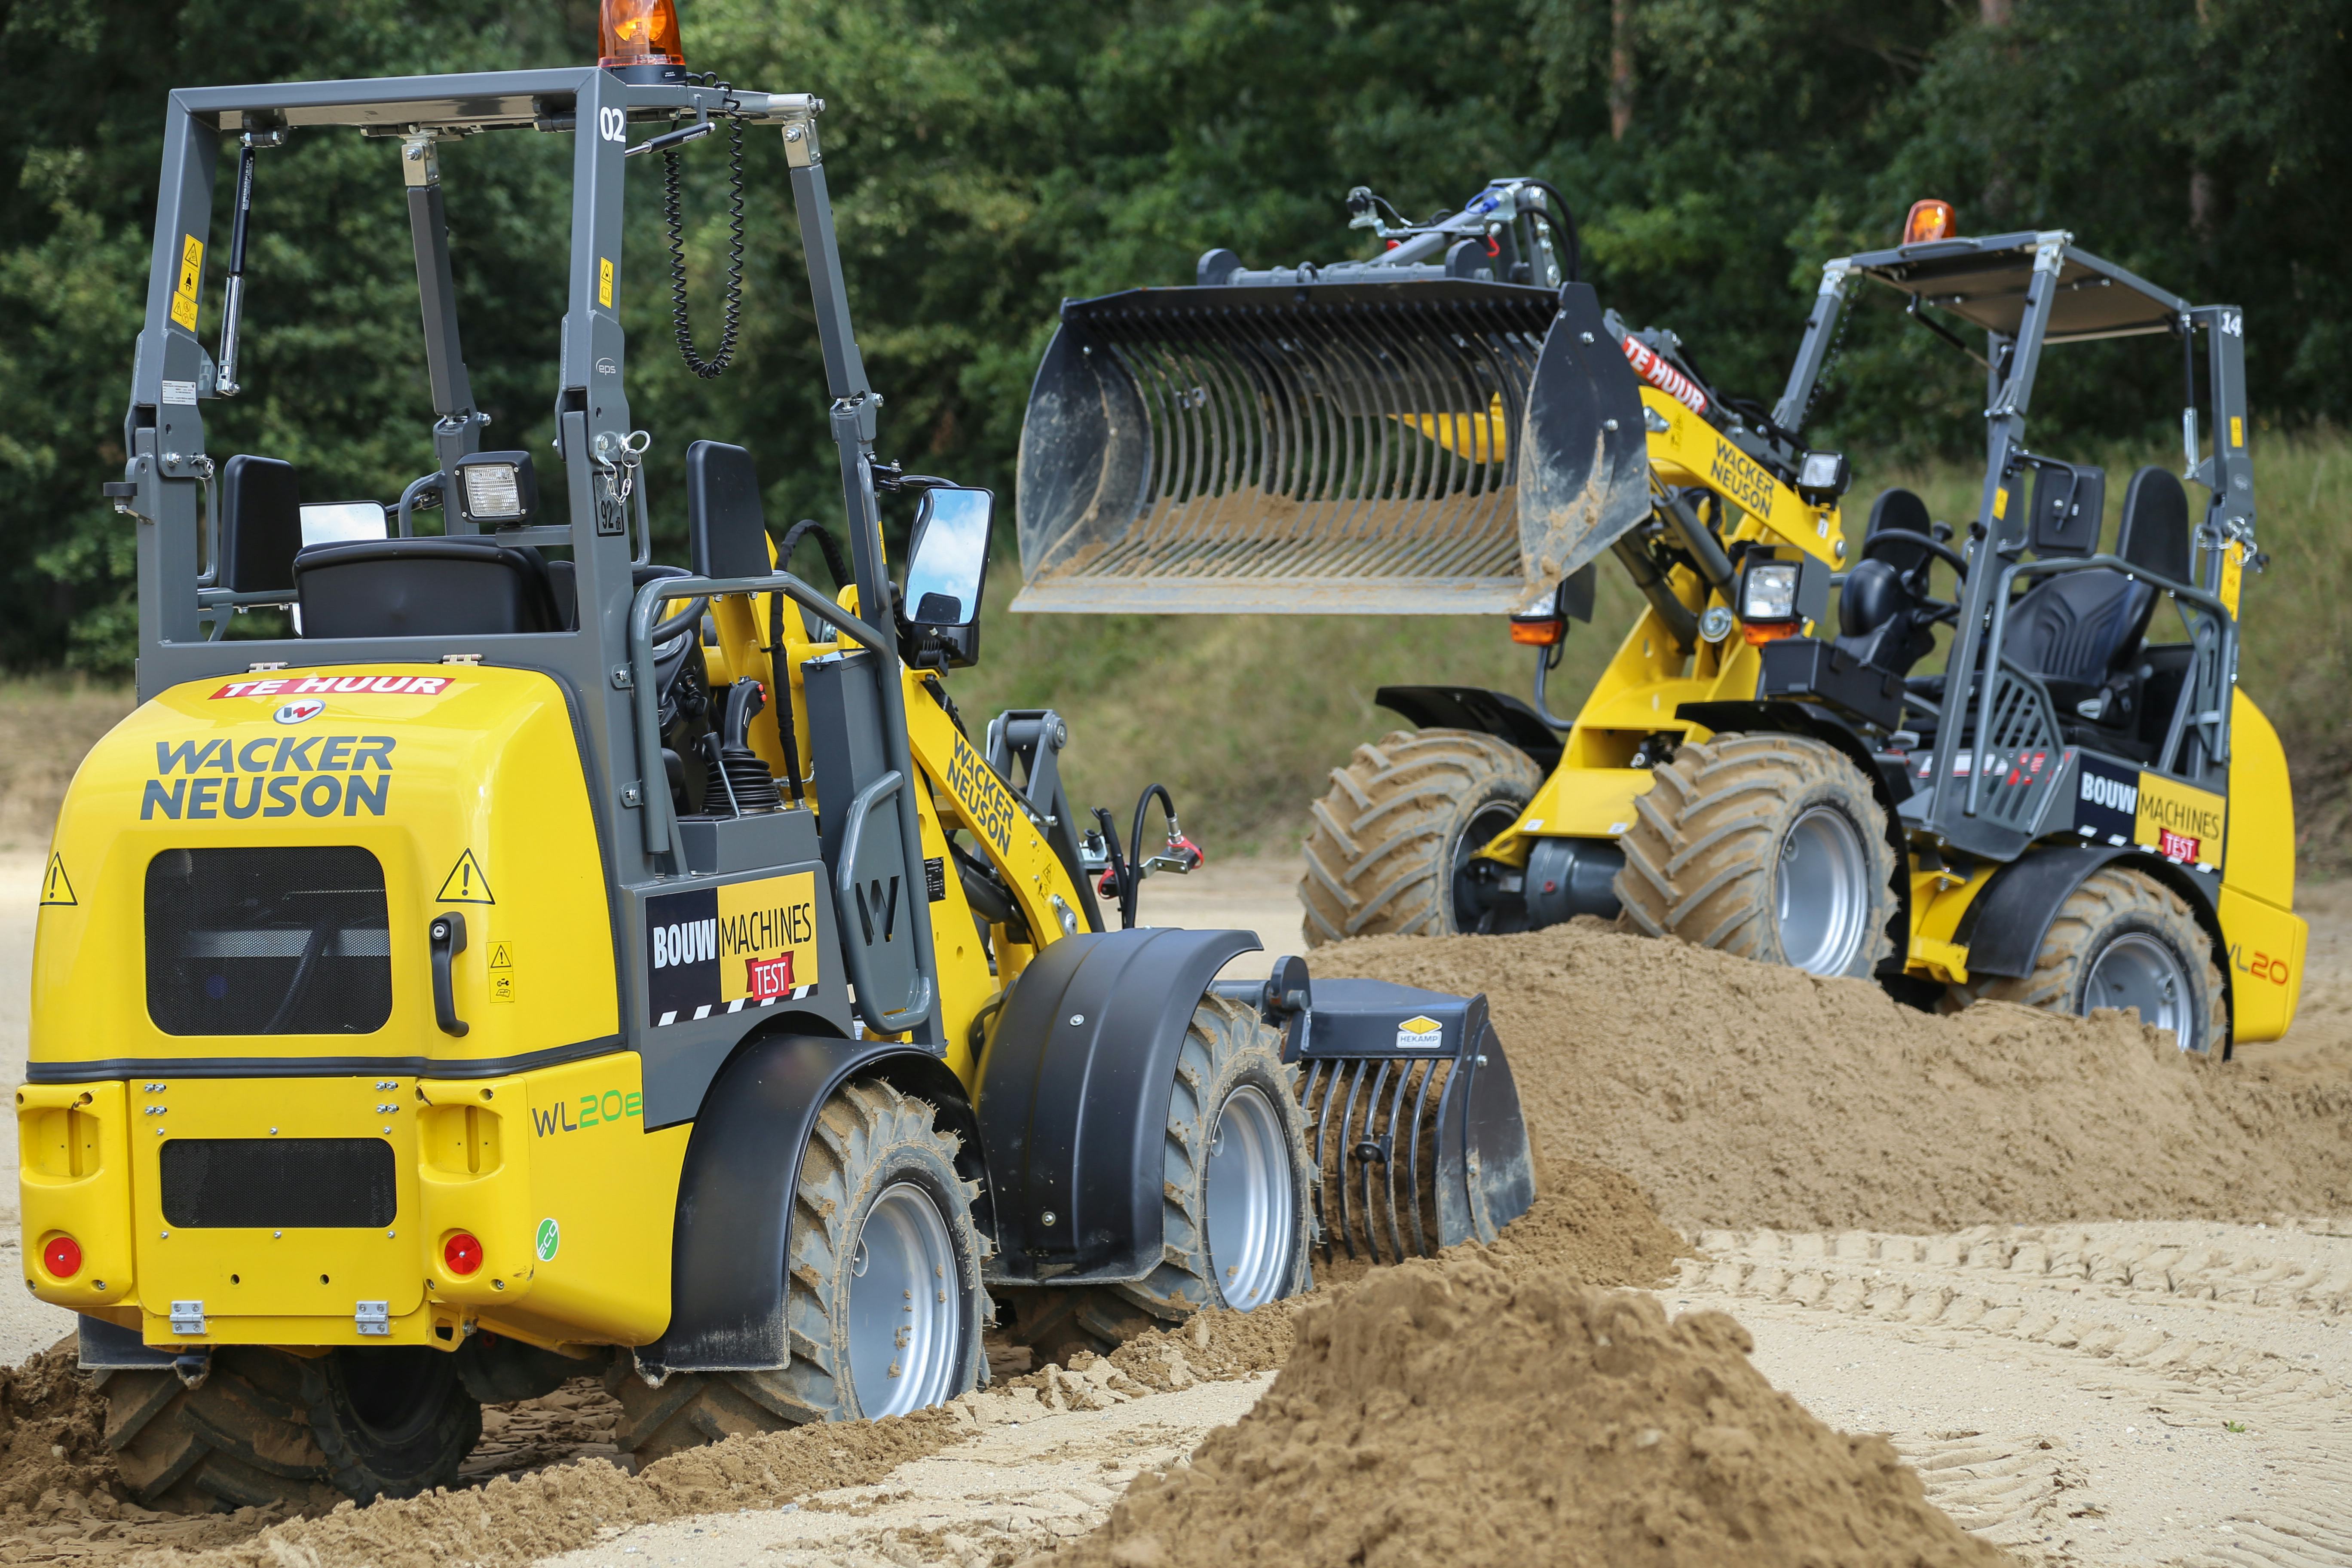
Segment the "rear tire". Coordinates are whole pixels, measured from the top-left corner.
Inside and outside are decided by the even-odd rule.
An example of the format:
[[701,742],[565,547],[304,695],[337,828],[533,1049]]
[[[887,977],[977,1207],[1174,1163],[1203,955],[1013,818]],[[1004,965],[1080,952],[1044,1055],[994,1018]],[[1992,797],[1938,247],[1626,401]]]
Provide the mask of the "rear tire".
[[1297,1068],[1283,1063],[1281,1037],[1255,1011],[1212,994],[1195,1007],[1176,1067],[1164,1142],[1162,1262],[1140,1281],[1114,1285],[1003,1290],[1013,1315],[1012,1337],[1058,1362],[1079,1351],[1107,1352],[1136,1333],[1181,1321],[1208,1307],[1246,1310],[1311,1288],[1312,1194],[1315,1176],[1305,1142],[1305,1113],[1297,1098]]
[[1896,913],[1895,852],[1887,838],[1884,811],[1869,781],[1851,760],[1826,743],[1805,737],[1764,732],[1723,734],[1680,749],[1672,762],[1655,768],[1654,787],[1635,800],[1635,822],[1620,841],[1626,860],[1613,882],[1625,913],[1645,932],[1821,974],[1869,978],[1893,947],[1889,930]]
[[407,1498],[456,1481],[459,1468],[480,1437],[482,1406],[462,1387],[454,1354],[426,1346],[345,1348],[302,1363],[302,1392],[318,1447],[324,1452],[331,1479],[343,1494],[364,1505],[381,1497]]
[[105,1438],[131,1499],[146,1509],[176,1513],[226,1512],[245,1506],[283,1505],[296,1509],[326,1509],[341,1499],[329,1482],[329,1460],[316,1438],[303,1396],[303,1363],[279,1351],[234,1345],[215,1350],[205,1383],[191,1391],[170,1370],[100,1372],[92,1380],[107,1406]]
[[2135,1008],[2144,1025],[2170,1031],[2185,1052],[2230,1054],[2230,1031],[2222,973],[2214,961],[2211,940],[2180,895],[2142,871],[2110,864],[2092,873],[2061,905],[2042,943],[2033,973],[2021,979],[1990,977],[1957,992],[1960,998],[2011,1001],[2059,1013],[2086,1016],[2095,1007]]
[[615,1442],[641,1464],[726,1437],[818,1421],[871,1418],[944,1403],[978,1385],[982,1363],[982,1325],[992,1313],[979,1271],[986,1248],[971,1213],[979,1187],[956,1174],[959,1140],[937,1128],[935,1108],[877,1079],[860,1079],[838,1089],[823,1108],[803,1159],[792,1219],[783,1309],[791,1363],[777,1370],[672,1374],[659,1388],[648,1387],[621,1358],[607,1381],[625,1409]]
[[1404,932],[1440,936],[1481,929],[1480,915],[1466,899],[1461,874],[1477,850],[1517,819],[1543,781],[1543,773],[1527,754],[1503,740],[1476,731],[1433,729],[1397,731],[1359,747],[1347,767],[1331,771],[1332,788],[1313,807],[1314,826],[1306,843],[1307,873],[1299,884],[1304,938],[1309,948],[1360,935]]

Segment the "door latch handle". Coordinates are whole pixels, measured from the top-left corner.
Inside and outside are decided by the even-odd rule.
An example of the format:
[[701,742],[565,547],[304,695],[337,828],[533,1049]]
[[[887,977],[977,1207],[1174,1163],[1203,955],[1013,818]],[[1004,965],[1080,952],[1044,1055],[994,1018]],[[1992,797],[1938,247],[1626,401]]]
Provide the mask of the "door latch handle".
[[428,931],[435,1007],[438,1027],[449,1036],[462,1037],[467,1034],[470,1026],[457,1016],[454,991],[453,964],[456,955],[463,952],[467,944],[465,920],[461,913],[450,912],[434,916]]

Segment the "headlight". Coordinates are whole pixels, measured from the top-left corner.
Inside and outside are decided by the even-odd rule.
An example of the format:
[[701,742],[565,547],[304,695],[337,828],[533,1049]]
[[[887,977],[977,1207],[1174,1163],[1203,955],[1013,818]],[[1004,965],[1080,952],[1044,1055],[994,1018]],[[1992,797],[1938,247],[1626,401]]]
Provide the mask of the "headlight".
[[519,451],[475,453],[458,460],[456,468],[458,506],[467,521],[486,529],[511,528],[530,522],[536,513],[538,498],[534,468],[530,453]]
[[1810,452],[1804,455],[1800,469],[1798,487],[1801,490],[1837,492],[1843,489],[1846,476],[1846,460],[1842,452]]
[[486,521],[520,518],[521,511],[517,469],[509,464],[477,464],[463,469],[467,512],[475,519]]
[[1741,620],[1751,622],[1786,622],[1799,618],[1797,609],[1799,565],[1791,562],[1759,562],[1750,565],[1745,574],[1742,586]]

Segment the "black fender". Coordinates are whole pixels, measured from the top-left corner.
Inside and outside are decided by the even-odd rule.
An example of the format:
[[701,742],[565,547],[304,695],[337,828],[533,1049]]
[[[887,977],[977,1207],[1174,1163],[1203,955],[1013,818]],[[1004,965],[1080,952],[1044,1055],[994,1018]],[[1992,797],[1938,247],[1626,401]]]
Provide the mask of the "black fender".
[[1375,703],[1398,713],[1415,727],[1465,730],[1493,735],[1519,748],[1547,772],[1557,766],[1563,750],[1563,740],[1526,701],[1510,694],[1480,688],[1444,686],[1383,686],[1375,691]]
[[641,1366],[673,1371],[761,1370],[785,1367],[790,1355],[782,1313],[790,1218],[800,1164],[821,1107],[835,1089],[854,1076],[881,1077],[940,1107],[944,1124],[964,1134],[968,1158],[975,1148],[961,1089],[943,1063],[923,1049],[893,1040],[850,1040],[823,1036],[766,1032],[743,1043],[710,1082],[690,1136],[679,1184],[674,1231],[670,1321],[663,1336],[636,1355]]
[[1912,793],[1906,768],[1882,763],[1861,731],[1824,706],[1784,700],[1726,701],[1680,703],[1674,716],[1701,725],[1710,731],[1779,732],[1810,737],[1836,748],[1854,763],[1870,781],[1882,807],[1884,833],[1895,855],[1899,929],[1894,934],[1894,949],[1876,972],[1882,982],[1900,978],[1905,972],[1912,919],[1908,849],[1898,813],[1899,804]]
[[2094,871],[2118,861],[2148,875],[2181,895],[2213,943],[2223,979],[2226,1000],[2234,1016],[2233,980],[2218,912],[2219,874],[2201,874],[2137,847],[2063,842],[2030,850],[1995,873],[1964,913],[1955,933],[1956,942],[1967,948],[1969,973],[2021,979],[2032,972],[2043,942],[2061,905]]
[[998,1248],[986,1279],[1017,1286],[1140,1279],[1160,1262],[1163,1239],[1163,1141],[1176,1063],[1190,1020],[1216,973],[1234,958],[1261,945],[1247,931],[1136,930],[1072,935],[1047,946],[1019,975],[994,1023],[975,1101],[986,1165],[993,1174]]

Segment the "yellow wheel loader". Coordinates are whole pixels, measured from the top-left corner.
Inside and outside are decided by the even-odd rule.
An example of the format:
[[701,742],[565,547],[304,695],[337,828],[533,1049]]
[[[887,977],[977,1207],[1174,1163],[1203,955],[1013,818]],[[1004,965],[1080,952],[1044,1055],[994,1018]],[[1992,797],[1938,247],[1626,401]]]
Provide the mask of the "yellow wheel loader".
[[[1313,984],[1295,956],[1263,982],[1217,978],[1252,934],[1135,927],[1141,878],[1197,862],[1164,790],[1165,847],[1082,827],[1058,781],[1068,726],[1050,710],[1008,712],[968,736],[946,683],[975,658],[992,497],[877,460],[878,416],[846,308],[811,96],[746,91],[683,72],[667,4],[601,68],[193,89],[170,95],[151,280],[112,499],[137,539],[141,706],[89,754],[61,810],[39,910],[19,1133],[26,1287],[75,1313],[124,1484],[147,1507],[189,1510],[406,1494],[457,1479],[483,1405],[602,1375],[625,1408],[618,1443],[637,1462],[738,1431],[912,1411],[973,1388],[992,1327],[1055,1355],[1216,1305],[1245,1310],[1307,1286],[1315,1245],[1389,1258],[1496,1232],[1533,1200],[1533,1174],[1515,1089],[1482,1001],[1362,981]],[[850,551],[829,592],[789,571],[809,523],[771,543],[751,453],[708,440],[683,446],[689,565],[654,562],[646,498],[656,455],[627,399],[621,275],[627,160],[716,132],[780,127],[821,339]],[[269,374],[236,356],[250,189],[289,138],[375,138],[414,233],[431,396],[430,465],[394,503],[314,494],[289,462],[208,448],[207,411]],[[471,137],[568,137],[574,174],[550,482],[525,450],[484,450],[454,305],[444,192],[461,191]],[[238,170],[216,355],[200,337],[222,149]],[[914,505],[912,546],[894,583],[878,520],[882,503]]]
[[[1364,933],[1511,931],[1590,915],[1818,973],[1870,977],[1923,1007],[1995,996],[2069,1012],[2127,1006],[2198,1053],[2283,1034],[2298,1000],[2306,925],[2293,912],[2294,814],[2281,744],[2236,678],[2241,580],[2258,569],[2239,308],[2186,301],[2049,231],[1962,237],[1945,203],[1919,203],[1897,248],[1830,261],[1788,384],[1773,407],[1719,395],[1672,331],[1631,331],[1574,277],[1573,227],[1548,186],[1506,178],[1429,225],[1387,225],[1359,192],[1356,220],[1389,246],[1371,260],[1252,272],[1212,250],[1194,284],[1068,301],[1034,388],[1021,458],[1020,531],[1028,609],[1420,614],[1499,610],[1537,654],[1533,701],[1475,688],[1387,687],[1377,698],[1412,725],[1360,748],[1315,806],[1300,890],[1309,945]],[[1843,514],[1848,461],[1801,437],[1851,289],[1879,285],[1985,373],[1988,451],[1979,509],[1961,539],[1906,489],[1879,494],[1851,561]],[[2185,367],[2185,478],[2206,491],[2201,511],[2163,468],[2131,475],[2115,533],[2104,537],[2105,473],[2029,448],[2024,421],[2042,351],[2052,344],[2137,334],[2178,340]],[[1575,716],[1555,716],[1544,692],[1570,619],[1590,619],[1601,555],[1613,555],[1646,604]],[[1979,353],[1943,317],[1982,331]]]

